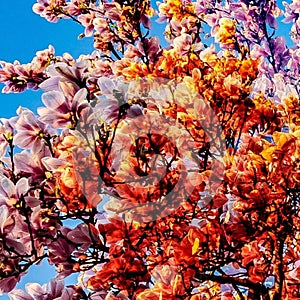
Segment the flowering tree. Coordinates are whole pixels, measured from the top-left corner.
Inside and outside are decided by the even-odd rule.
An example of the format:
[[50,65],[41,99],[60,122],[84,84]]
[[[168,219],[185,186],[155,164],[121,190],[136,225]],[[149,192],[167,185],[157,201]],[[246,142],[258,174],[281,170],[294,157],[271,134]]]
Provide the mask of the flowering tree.
[[[53,47],[37,52],[30,64],[1,62],[0,81],[4,84],[3,93],[21,92],[27,89],[43,89],[43,107],[38,108],[37,115],[28,109],[20,107],[15,118],[1,119],[0,154],[0,290],[12,299],[135,299],[139,300],[190,299],[253,299],[276,300],[300,298],[300,227],[299,210],[300,188],[300,107],[299,99],[300,45],[300,1],[278,3],[274,0],[252,1],[205,1],[165,0],[156,6],[148,0],[105,1],[89,0],[38,0],[32,10],[52,23],[62,18],[71,19],[84,27],[81,37],[94,38],[94,52],[76,59],[67,54],[56,56]],[[16,284],[32,265],[39,264],[43,259],[56,266],[57,277],[44,287],[34,283],[28,284],[25,291],[15,289]],[[164,36],[168,46],[163,46],[158,36],[152,35],[152,20],[165,24]],[[282,22],[292,22],[288,44],[276,31]],[[78,282],[65,287],[62,278],[78,272]],[[68,220],[76,220],[76,226],[70,226]]]

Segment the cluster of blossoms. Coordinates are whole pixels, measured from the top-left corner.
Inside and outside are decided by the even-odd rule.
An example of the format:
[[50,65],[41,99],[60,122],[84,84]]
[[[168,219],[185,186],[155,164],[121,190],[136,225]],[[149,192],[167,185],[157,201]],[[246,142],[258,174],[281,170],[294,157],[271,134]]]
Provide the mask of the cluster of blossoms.
[[31,63],[26,64],[22,64],[18,61],[14,61],[14,63],[8,63],[0,60],[1,71],[0,69],[0,81],[6,84],[2,92],[21,92],[27,89],[38,89],[38,85],[46,79],[45,70],[50,64],[54,57],[54,49],[51,45],[49,48],[43,51],[38,51],[35,56]]
[[112,2],[103,1],[97,5],[97,1],[87,0],[72,0],[67,2],[66,0],[39,0],[33,7],[33,11],[45,18],[51,22],[56,22],[61,18],[71,18],[84,26],[85,28],[83,36],[93,36],[95,41],[95,48],[105,51],[114,49],[113,44],[118,44],[120,49],[124,47],[127,42],[131,43],[136,41],[141,38],[143,34],[138,24],[142,24],[145,28],[150,29],[150,22],[149,17],[153,17],[154,11],[150,5],[150,1],[138,1],[134,3],[120,1]]
[[[300,225],[299,212],[300,184],[300,124],[299,57],[300,37],[298,33],[299,10],[297,2],[277,4],[275,0],[247,1],[165,0],[154,8],[148,0],[117,1],[73,0],[38,0],[32,10],[53,23],[64,17],[71,19],[85,27],[82,36],[94,38],[94,52],[75,59],[71,55],[55,56],[53,46],[39,52],[29,65],[1,62],[0,80],[4,85],[3,92],[20,92],[26,89],[41,89],[43,106],[37,109],[37,114],[20,106],[15,117],[0,120],[0,290],[14,300],[54,299],[129,300],[199,300],[206,299],[275,300],[299,298],[300,264]],[[43,260],[56,267],[57,277],[47,285],[28,284],[25,291],[14,288],[31,266]],[[291,22],[291,47],[287,46],[284,37],[275,35],[281,16],[284,22]],[[153,18],[166,25],[164,34],[168,45],[164,47],[157,36],[150,36]],[[78,272],[78,283],[65,287],[62,279]]]

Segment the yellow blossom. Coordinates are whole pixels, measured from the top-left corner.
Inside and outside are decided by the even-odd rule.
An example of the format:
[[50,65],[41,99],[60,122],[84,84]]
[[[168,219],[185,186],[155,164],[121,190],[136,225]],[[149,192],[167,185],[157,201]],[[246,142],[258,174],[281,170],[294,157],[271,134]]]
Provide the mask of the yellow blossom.
[[234,45],[235,42],[236,22],[228,18],[221,18],[219,21],[219,25],[217,28],[217,30],[215,36],[216,41],[221,44],[226,45]]

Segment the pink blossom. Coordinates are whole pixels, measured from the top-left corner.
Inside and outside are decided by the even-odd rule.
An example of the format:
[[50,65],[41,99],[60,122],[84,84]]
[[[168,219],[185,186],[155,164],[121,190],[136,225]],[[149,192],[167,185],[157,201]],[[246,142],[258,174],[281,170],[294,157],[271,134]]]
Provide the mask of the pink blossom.
[[299,74],[300,58],[300,50],[299,46],[296,47],[289,50],[290,52],[290,58],[287,64],[288,69],[294,70],[295,74]]
[[61,295],[61,293],[64,287],[64,284],[62,280],[58,281],[52,280],[49,285],[45,283],[42,287],[40,284],[36,283],[32,283],[26,284],[26,289],[30,295],[36,298],[38,298],[49,299],[49,293],[53,294],[53,298]]
[[32,73],[32,68],[30,63],[21,65],[19,61],[14,61],[14,64],[3,62],[5,61],[0,61],[0,67],[1,65],[0,74],[0,82],[3,82],[5,85],[1,92],[5,93],[16,92],[21,92],[28,88],[37,89],[38,85],[42,80],[43,76],[38,76],[38,73],[33,78]]
[[[50,263],[55,265],[59,273],[61,278],[69,275],[72,273],[77,272],[77,270],[74,270],[74,265],[75,261],[71,259],[71,255],[76,249],[75,245],[65,238],[58,238],[55,242],[51,242],[48,246],[48,258]],[[61,227],[60,230],[61,231],[63,236],[66,237],[67,235],[71,230],[71,229],[65,227]]]
[[26,194],[29,188],[28,178],[21,178],[15,185],[10,179],[5,176],[1,174],[0,177],[0,203],[5,203],[10,206],[15,204],[20,198],[21,196]]
[[51,45],[49,45],[47,49],[41,50],[36,52],[36,56],[33,58],[32,62],[35,72],[44,72],[45,68],[49,66],[50,62],[54,59],[55,51],[53,46]]
[[[53,241],[50,237],[53,236],[53,237],[57,234],[57,230],[61,228],[61,226],[58,220],[58,212],[53,212],[46,208],[42,208],[38,205],[42,202],[40,202],[37,206],[35,202],[34,197],[26,197],[25,201],[27,205],[32,204],[31,222],[33,231],[36,236],[43,240],[41,245],[39,239],[36,240],[36,244],[35,246],[38,251],[39,249],[39,255],[43,255],[44,249],[42,245],[50,243]],[[49,203],[53,202],[54,197],[49,196],[45,196],[43,200]],[[47,237],[43,236],[42,232],[47,232]]]
[[282,21],[285,23],[289,23],[299,18],[300,8],[300,2],[296,0],[297,1],[293,0],[291,4],[289,4],[285,1],[282,2],[285,8],[285,12],[284,14],[285,18]]
[[211,44],[210,47],[207,48],[200,52],[200,56],[199,54],[201,60],[205,62],[209,62],[215,60],[217,58],[215,45],[213,44]]
[[102,60],[98,59],[94,61],[94,67],[91,71],[91,75],[92,77],[96,77],[95,80],[95,81],[100,77],[110,77],[108,76],[112,75],[112,71],[110,63],[107,61]]
[[299,30],[300,26],[300,17],[299,19],[300,11],[300,5],[299,1],[295,0],[290,4],[286,3],[288,2],[283,1],[283,5],[285,6],[285,10],[284,14],[285,18],[284,17],[283,22],[288,23],[293,22],[290,32],[290,34],[291,38],[294,43],[299,44],[300,38]]
[[56,279],[52,279],[49,283],[41,285],[37,283],[30,283],[25,286],[27,293],[19,289],[17,289],[9,293],[11,300],[48,300],[52,299],[71,300],[76,292],[75,288],[71,287],[65,287],[63,281]]
[[159,38],[155,36],[154,37],[148,38],[146,38],[143,42],[138,42],[137,45],[137,49],[139,52],[140,53],[146,56],[146,53],[149,60],[149,62],[153,63],[158,60],[158,59],[162,53],[162,50],[160,46]]
[[168,31],[168,34],[166,36],[166,40],[171,44],[174,38],[177,37],[181,36],[183,34],[188,34],[192,35],[197,32],[197,28],[194,26],[194,22],[189,18],[185,18],[180,22],[174,19],[170,20],[169,24],[167,24],[166,29],[166,34]]
[[103,10],[105,11],[105,16],[109,19],[116,21],[120,21],[122,13],[123,13],[122,8],[120,4],[115,2],[110,3],[106,2],[103,6]]
[[103,43],[112,42],[115,38],[114,34],[111,32],[109,27],[108,22],[106,19],[98,17],[96,17],[93,21],[93,25],[96,32],[101,38],[101,42]]
[[110,124],[116,121],[120,117],[124,117],[125,115],[130,118],[133,118],[137,116],[142,114],[142,106],[134,104],[130,106],[127,102],[128,98],[127,92],[128,88],[127,84],[112,80],[108,78],[99,78],[98,82],[102,95],[98,97],[99,102],[96,105],[94,109],[94,115],[96,119],[99,118],[104,121]]
[[64,93],[68,97],[74,97],[75,93],[85,86],[84,82],[85,82],[87,76],[86,72],[89,70],[90,64],[88,60],[83,60],[85,61],[80,61],[76,62],[71,66],[64,62],[59,62],[49,66],[47,70],[47,74],[49,78],[39,85],[40,88],[45,91],[60,91]]
[[213,9],[214,8],[213,3],[212,1],[204,0],[197,0],[195,4],[195,10],[198,15],[206,14],[210,13]]
[[88,37],[92,36],[94,28],[94,26],[93,22],[96,17],[96,13],[93,11],[88,12],[90,13],[83,14],[78,16],[78,21],[82,22],[81,23],[85,28],[85,29],[84,33],[86,37]]
[[[20,233],[15,233],[18,231],[19,227],[20,224],[18,224],[19,220],[20,220],[17,211],[13,210],[9,210],[7,206],[5,204],[0,206],[0,235],[2,238],[5,236],[5,244],[8,248],[9,249],[15,249],[13,250],[21,255],[27,253],[28,244],[26,244],[24,236],[20,235]],[[3,240],[4,239],[1,239],[0,243],[1,245]],[[1,246],[1,252],[3,249],[2,245]],[[0,269],[4,267],[5,266],[0,266]]]
[[98,237],[93,229],[89,228],[90,227],[86,224],[79,224],[79,225],[67,234],[67,238],[73,243],[81,245],[80,252],[84,252],[89,248],[93,241],[97,241]]
[[1,205],[0,208],[0,233],[1,235],[9,233],[13,228],[15,225],[15,221],[13,217],[10,213],[6,205]]
[[66,16],[62,13],[63,11],[63,7],[66,3],[66,1],[64,0],[37,0],[38,3],[35,3],[32,8],[34,12],[44,18],[50,22],[56,22],[61,18],[66,18]]
[[192,39],[191,35],[187,34],[182,34],[182,35],[175,38],[173,42],[174,48],[178,54],[183,56],[190,52],[192,45]]
[[88,11],[88,10],[90,6],[90,1],[88,0],[70,0],[72,1],[65,3],[67,4],[65,8],[64,8],[68,13],[69,15],[76,16],[83,14]]
[[68,163],[68,161],[62,158],[46,157],[45,157],[41,159],[42,164],[44,165],[47,170],[51,171],[56,172],[61,170],[62,171],[67,167]]
[[34,298],[30,295],[24,291],[20,289],[15,289],[9,293],[9,296],[11,300],[34,300]]
[[13,125],[16,120],[16,117],[14,117],[9,119],[1,118],[0,121],[0,157],[2,157],[4,155],[10,141],[12,141],[13,137],[14,130]]
[[87,89],[80,89],[75,95],[73,99],[66,99],[65,94],[59,91],[51,91],[47,92],[42,95],[42,100],[46,107],[38,108],[38,112],[41,117],[40,120],[50,125],[54,128],[63,128],[67,125],[72,127],[76,126],[77,122],[81,116],[81,112],[84,108],[88,107],[87,96]]
[[[136,61],[144,55],[145,55],[143,50],[139,50],[137,46],[129,44],[124,54],[124,58],[128,58]],[[142,49],[142,46],[141,47]]]
[[[19,281],[20,280],[20,276],[16,277],[13,276],[9,277],[1,279],[0,284],[0,295],[4,294],[2,293],[7,293],[11,291],[16,285]],[[22,298],[17,299],[20,300],[22,300]],[[28,300],[30,300],[29,298]]]
[[204,18],[207,23],[211,28],[211,33],[213,36],[219,23],[219,20],[223,17],[223,13],[222,13],[219,11],[216,12],[216,13],[205,15],[205,18]]
[[49,131],[46,128],[46,124],[42,122],[34,115],[32,111],[20,107],[17,112],[19,114],[19,118],[16,123],[15,127],[17,131],[17,133],[14,138],[15,144],[21,148],[26,149],[32,149],[33,152],[38,152],[46,145],[45,138],[51,136]]
[[2,61],[0,61],[0,82],[4,82],[5,86],[1,92],[7,93],[14,92],[21,92],[27,89],[38,89],[38,85],[47,78],[45,73],[45,69],[50,63],[54,57],[54,48],[50,45],[47,49],[37,52],[31,63],[23,64],[16,60],[13,64]]
[[37,153],[33,152],[23,151],[19,153],[16,153],[14,157],[15,168],[15,172],[20,175],[27,177],[30,183],[36,182],[40,182],[40,181],[45,179],[45,172],[46,170],[43,165],[41,161],[41,159],[45,156],[50,156],[51,154],[47,146],[42,149]]
[[176,276],[177,272],[177,265],[167,264],[162,266],[161,265],[157,265],[152,271],[152,275],[155,280],[160,283],[164,284],[168,286],[171,286]]

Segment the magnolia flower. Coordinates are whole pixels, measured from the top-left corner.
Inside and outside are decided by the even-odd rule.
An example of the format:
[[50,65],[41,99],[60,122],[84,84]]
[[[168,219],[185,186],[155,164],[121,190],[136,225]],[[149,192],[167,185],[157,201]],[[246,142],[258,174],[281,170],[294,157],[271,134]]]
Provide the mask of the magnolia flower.
[[84,34],[87,38],[88,37],[92,36],[94,28],[94,26],[93,22],[96,17],[96,13],[94,11],[90,11],[89,13],[79,15],[78,17],[78,21],[82,22],[81,23],[85,28]]
[[110,124],[116,121],[119,117],[123,117],[125,113],[128,118],[134,118],[142,114],[142,108],[140,105],[134,104],[130,106],[127,102],[129,97],[128,92],[128,85],[123,82],[109,79],[110,78],[101,78],[98,80],[98,84],[102,93],[102,96],[98,96],[99,102],[95,107],[93,113],[96,119],[100,118],[102,120]]
[[116,21],[121,21],[121,16],[123,12],[122,9],[121,5],[119,3],[113,2],[112,3],[104,2],[103,9],[105,11],[105,15],[109,18],[108,19]]
[[[84,60],[75,62],[72,66],[69,65],[65,62],[60,62],[50,65],[47,69],[47,75],[49,78],[42,82],[39,86],[41,89],[47,92],[50,91],[59,91],[63,92],[66,97],[70,98],[74,97],[75,93],[85,86],[84,82],[87,76],[86,72],[87,72],[90,66],[90,61],[86,59]],[[71,61],[71,57],[69,57],[68,60]]]
[[12,141],[14,132],[14,128],[13,127],[17,117],[14,117],[9,119],[1,118],[0,121],[0,157],[2,157],[4,155],[7,148],[9,142]]
[[54,128],[63,128],[67,125],[71,126],[75,126],[77,121],[80,117],[81,113],[84,108],[88,107],[87,96],[87,89],[80,89],[75,95],[72,100],[66,98],[63,92],[57,91],[51,91],[47,92],[42,95],[42,101],[45,105],[45,107],[41,107],[37,110],[40,116],[41,116],[40,120],[50,125]]
[[55,51],[53,46],[49,44],[48,48],[40,51],[37,51],[35,56],[32,61],[32,66],[36,72],[43,72],[45,69],[50,63],[50,62],[54,57]]
[[86,224],[82,223],[77,226],[71,231],[67,234],[67,238],[73,243],[81,245],[80,252],[85,251],[89,248],[92,242],[93,241],[97,241],[99,233],[95,227],[91,225],[89,226]]
[[282,21],[282,22],[287,23],[289,23],[293,21],[293,20],[297,20],[299,17],[300,10],[300,6],[299,1],[293,1],[291,2],[293,3],[289,4],[285,1],[282,2],[282,3],[285,8],[285,10],[284,14],[285,18]]
[[47,128],[46,129],[47,125],[39,120],[30,110],[25,108],[19,107],[17,111],[19,117],[15,125],[15,129],[17,130],[17,134],[15,135],[14,140],[15,144],[21,148],[26,149],[30,149],[36,153],[42,149],[45,145],[45,137],[50,136],[50,132]]
[[183,56],[189,53],[191,49],[193,43],[191,35],[185,33],[175,38],[173,42],[174,45],[174,49],[178,52],[178,54]]
[[33,5],[33,12],[34,12],[44,18],[50,22],[56,22],[62,17],[66,18],[66,17],[62,12],[62,7],[66,4],[66,0],[37,0],[38,2]]
[[36,283],[30,283],[25,285],[26,291],[28,292],[25,292],[20,289],[16,289],[9,293],[10,299],[13,300],[48,300],[50,299],[71,300],[76,293],[76,289],[72,287],[65,287],[63,280],[53,279],[50,282],[41,286],[40,284]]
[[21,178],[15,185],[10,179],[5,176],[1,174],[0,175],[0,203],[5,204],[11,206],[17,203],[21,196],[26,194],[29,188],[28,178]]
[[35,182],[40,182],[40,181],[45,179],[45,168],[42,163],[41,159],[46,156],[50,156],[51,154],[48,148],[43,148],[42,151],[37,152],[39,153],[34,153],[26,151],[25,150],[19,153],[16,153],[14,157],[15,172],[18,174],[22,175],[27,178],[30,183]]
[[137,48],[144,56],[146,52],[147,54],[150,62],[154,62],[158,59],[162,52],[162,50],[160,46],[159,38],[155,36],[154,37],[146,38],[143,42],[138,42],[137,47]]
[[216,27],[215,36],[215,38],[216,42],[220,43],[221,46],[227,46],[232,47],[235,42],[235,38],[236,26],[235,21],[232,20],[228,18],[222,18],[220,19],[219,20],[219,26]]
[[155,266],[151,273],[156,282],[158,282],[166,285],[167,286],[171,286],[177,274],[177,266],[175,265],[171,265],[167,264],[165,265],[159,265]]
[[20,62],[16,60],[13,64],[2,61],[0,61],[0,67],[1,65],[0,74],[0,82],[4,83],[5,85],[1,92],[5,93],[16,92],[21,92],[28,88],[33,89],[37,89],[39,84],[43,79],[44,75],[40,73],[40,70],[35,70],[34,66],[30,63],[26,64],[20,64]]
[[[14,252],[21,255],[26,253],[29,248],[30,250],[30,245],[26,242],[26,238],[22,238],[17,240],[16,238],[20,236],[21,224],[18,224],[19,218],[18,220],[19,215],[18,215],[17,211],[10,211],[6,205],[0,205],[0,237],[1,235],[0,245],[1,253],[3,250],[2,243],[2,239],[5,235],[5,244],[8,249],[13,249]],[[0,271],[4,266],[0,264]],[[18,234],[15,233],[18,232]]]
[[1,205],[0,208],[0,234],[3,235],[9,233],[15,225],[15,221],[13,217],[10,213],[6,205]]
[[89,8],[90,2],[89,0],[70,0],[72,1],[65,3],[68,4],[64,8],[70,15],[75,16],[81,15],[83,13]]
[[[11,277],[13,276],[1,279],[0,284],[0,295],[4,294],[2,293],[7,293],[12,290],[13,290],[16,285],[19,281],[20,280],[20,276],[16,277]],[[33,299],[24,298],[21,297],[17,298],[12,298],[12,300],[31,300]]]
[[6,93],[15,92],[21,92],[27,89],[38,89],[38,85],[44,80],[46,79],[45,68],[49,65],[51,61],[54,57],[54,48],[50,45],[47,49],[36,52],[36,55],[30,63],[24,64],[20,64],[20,62],[16,60],[13,64],[2,61],[0,61],[0,82],[3,82],[5,85],[2,92]]

